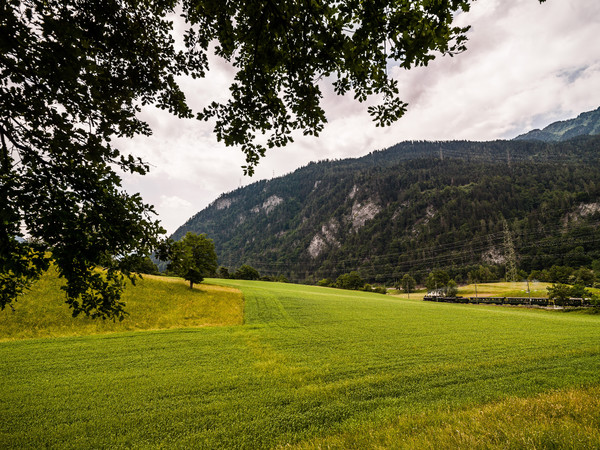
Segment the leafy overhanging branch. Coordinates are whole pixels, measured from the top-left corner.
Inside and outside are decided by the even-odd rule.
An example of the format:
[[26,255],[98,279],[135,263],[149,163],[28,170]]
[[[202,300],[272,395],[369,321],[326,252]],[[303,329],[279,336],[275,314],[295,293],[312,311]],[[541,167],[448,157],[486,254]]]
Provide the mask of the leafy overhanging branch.
[[[464,51],[468,27],[453,26],[453,17],[457,12],[468,11],[470,1],[379,1],[367,2],[352,0],[334,2],[257,0],[242,2],[184,1],[184,14],[191,25],[197,42],[205,44],[217,38],[216,54],[229,61],[238,69],[230,91],[231,99],[223,103],[213,102],[196,115],[199,120],[215,119],[215,136],[229,146],[239,146],[246,155],[245,172],[252,174],[257,163],[268,148],[284,146],[293,140],[292,133],[298,129],[305,134],[318,136],[327,120],[321,105],[322,93],[317,81],[324,78],[331,79],[336,93],[342,95],[352,91],[356,100],[363,103],[370,97],[383,98],[380,104],[369,107],[368,111],[378,126],[390,125],[404,114],[407,104],[400,100],[397,82],[387,74],[388,60],[395,60],[404,69],[427,65],[437,54],[453,55]],[[261,138],[266,144],[257,143]]]

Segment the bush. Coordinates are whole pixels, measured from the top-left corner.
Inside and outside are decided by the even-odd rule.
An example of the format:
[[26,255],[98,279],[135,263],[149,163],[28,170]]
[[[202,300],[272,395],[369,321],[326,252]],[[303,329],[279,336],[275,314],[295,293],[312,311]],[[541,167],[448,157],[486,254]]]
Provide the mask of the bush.
[[373,285],[367,283],[360,289],[361,291],[377,293],[382,294],[387,294],[387,290],[385,287],[377,286],[371,286]]
[[160,273],[156,264],[152,261],[150,257],[141,257],[134,255],[129,258],[128,263],[128,269],[134,272],[142,274],[158,275]]
[[547,288],[549,299],[554,300],[555,305],[563,305],[571,296],[571,287],[565,284],[561,283],[556,283]]
[[336,281],[335,286],[339,288],[353,290],[358,290],[362,288],[365,284],[365,282],[356,271],[352,271],[351,273],[345,274],[339,276]]
[[249,280],[259,280],[260,276],[259,272],[254,268],[248,265],[243,265],[237,269],[234,275],[234,279]]
[[449,297],[456,297],[458,293],[457,283],[453,280],[449,280],[445,290],[446,292],[446,296]]
[[556,283],[547,288],[549,298],[555,301],[555,305],[563,306],[569,298],[590,298],[593,304],[597,304],[598,301],[596,296],[584,288],[586,287],[581,284],[577,284],[572,286],[560,283]]
[[220,266],[217,271],[217,274],[218,278],[227,279],[229,279],[231,276],[227,267],[221,266]]

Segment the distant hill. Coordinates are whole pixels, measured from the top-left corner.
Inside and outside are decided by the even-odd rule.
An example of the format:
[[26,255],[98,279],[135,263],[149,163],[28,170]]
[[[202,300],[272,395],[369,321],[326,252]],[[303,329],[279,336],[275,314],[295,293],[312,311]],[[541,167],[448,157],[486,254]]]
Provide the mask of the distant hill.
[[518,268],[525,272],[558,264],[580,267],[600,258],[600,137],[584,137],[564,142],[551,143],[524,140],[483,142],[454,141],[448,142],[405,142],[360,158],[312,163],[284,177],[261,181],[222,195],[209,206],[192,217],[173,234],[177,240],[188,231],[206,234],[214,240],[220,264],[232,269],[248,263],[266,275],[282,274],[294,281],[315,281],[357,269],[370,282],[393,283],[409,270],[417,279],[435,268],[446,268],[457,279],[466,279],[466,272],[479,264],[488,265],[497,278],[503,275],[507,234],[503,231],[505,220],[517,255]]
[[568,140],[578,136],[589,135],[600,135],[600,107],[596,110],[580,114],[577,118],[553,123],[541,130],[536,129],[516,137],[515,140],[535,140],[547,142],[555,142]]

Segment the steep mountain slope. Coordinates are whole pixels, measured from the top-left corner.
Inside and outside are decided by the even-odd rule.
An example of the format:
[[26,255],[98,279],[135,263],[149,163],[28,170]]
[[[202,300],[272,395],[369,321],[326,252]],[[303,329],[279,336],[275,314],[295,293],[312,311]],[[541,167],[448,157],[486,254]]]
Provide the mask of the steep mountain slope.
[[[188,220],[172,237],[179,239],[188,231],[208,234],[215,242],[220,264],[233,268],[245,263],[253,265],[263,274],[283,274],[293,280],[313,281],[358,269],[368,281],[393,282],[409,270],[418,278],[434,268],[446,268],[460,279],[475,264],[488,264],[501,277],[505,260],[505,240],[510,237],[517,252],[519,268],[527,272],[557,264],[580,266],[600,258],[600,231],[595,225],[600,218],[600,137],[585,137],[561,143],[522,141],[468,142],[405,142],[383,151],[376,151],[362,158],[312,163],[286,176],[253,184],[222,195],[208,207]],[[504,232],[504,222],[508,225],[510,236]]]
[[560,121],[550,124],[542,130],[536,129],[522,135],[516,137],[515,140],[535,140],[547,142],[553,142],[564,141],[578,136],[591,135],[596,135],[600,134],[600,107],[598,109],[580,114],[577,118],[564,121]]

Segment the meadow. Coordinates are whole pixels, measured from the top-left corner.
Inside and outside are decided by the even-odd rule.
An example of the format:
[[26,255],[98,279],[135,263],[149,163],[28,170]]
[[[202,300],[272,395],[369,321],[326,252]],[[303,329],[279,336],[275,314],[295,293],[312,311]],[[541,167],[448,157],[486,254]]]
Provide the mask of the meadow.
[[238,325],[243,323],[243,300],[241,292],[235,288],[213,285],[200,285],[197,289],[191,290],[183,279],[146,275],[137,280],[135,286],[130,285],[125,289],[122,300],[126,303],[127,318],[123,321],[93,320],[82,316],[74,319],[64,301],[64,294],[60,289],[63,283],[52,266],[31,289],[14,303],[14,312],[9,309],[0,313],[0,341],[30,338],[76,336],[112,333],[122,331],[131,331],[210,326]]
[[[93,332],[88,329],[62,337],[6,340],[0,343],[0,448],[275,448],[287,446],[303,448],[600,448],[600,315],[510,307],[435,303],[400,297],[309,286],[245,281],[208,280],[199,290],[219,284],[224,299],[243,291],[243,323],[209,327],[172,320],[167,330]],[[153,279],[166,292],[179,283]],[[161,301],[160,294],[147,302]]]
[[[550,283],[533,281],[528,284],[525,280],[517,282],[500,282],[472,284],[458,286],[458,291],[457,295],[465,297],[473,297],[477,296],[482,297],[548,297],[548,287],[553,285]],[[410,299],[422,299],[426,294],[426,288],[413,293],[407,294],[400,290],[393,290],[389,292],[401,298]],[[600,294],[600,289],[588,289],[596,294]]]

